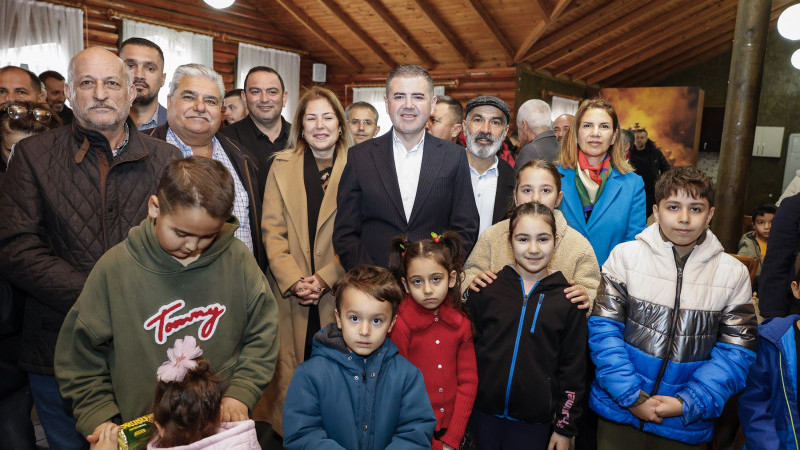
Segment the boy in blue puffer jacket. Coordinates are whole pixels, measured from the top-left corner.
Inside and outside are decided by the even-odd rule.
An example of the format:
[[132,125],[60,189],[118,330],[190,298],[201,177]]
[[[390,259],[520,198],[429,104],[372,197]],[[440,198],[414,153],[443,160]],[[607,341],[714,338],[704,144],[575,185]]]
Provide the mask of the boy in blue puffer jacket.
[[724,252],[722,245],[707,227],[714,213],[714,188],[711,178],[694,167],[677,167],[663,174],[656,185],[653,211],[657,222],[636,236],[636,240],[617,245],[602,268],[603,278],[589,323],[589,345],[597,375],[591,390],[590,405],[601,417],[598,427],[598,449],[631,449],[696,448],[697,444],[710,441],[713,433],[713,419],[719,416],[728,398],[743,389],[748,369],[756,357],[756,322],[748,272],[743,264]]
[[421,371],[398,353],[398,349],[386,336],[394,324],[398,307],[404,295],[389,270],[370,266],[360,266],[348,272],[335,286],[335,323],[331,323],[315,335],[311,358],[298,367],[289,386],[283,411],[284,445],[285,449],[346,449],[350,450],[393,449],[430,449],[436,422]]
[[[798,360],[800,345],[800,314],[768,319],[759,326],[759,342],[756,362],[751,366],[746,387],[739,397],[738,405],[739,413],[745,436],[747,450],[792,449],[800,449],[800,417],[798,413]],[[800,299],[800,269],[791,284],[791,289],[794,297]]]

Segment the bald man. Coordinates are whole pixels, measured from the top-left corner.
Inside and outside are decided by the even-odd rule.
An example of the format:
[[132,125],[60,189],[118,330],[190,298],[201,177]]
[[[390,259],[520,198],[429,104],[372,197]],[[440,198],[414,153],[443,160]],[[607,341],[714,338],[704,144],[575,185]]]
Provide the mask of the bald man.
[[[169,162],[182,156],[175,147],[139,133],[128,115],[136,93],[121,59],[109,51],[98,48],[89,48],[77,54],[71,61],[66,91],[75,113],[73,127],[64,127],[20,141],[5,176],[0,196],[0,270],[0,275],[24,292],[26,306],[19,366],[27,372],[36,409],[48,441],[59,448],[78,449],[87,445],[87,434],[78,434],[69,399],[62,399],[54,373],[63,379],[69,379],[70,373],[57,373],[54,368],[56,342],[61,324],[80,294],[87,276],[103,253],[124,239],[131,227],[140,223],[147,215],[147,200],[155,193],[161,173]],[[103,420],[115,415],[111,410],[96,413],[109,414]],[[103,344],[103,348],[113,351],[113,344]]]
[[553,123],[553,131],[559,144],[562,145],[564,139],[567,135],[570,129],[574,116],[569,114],[563,114],[558,116]]
[[44,102],[45,98],[41,83],[36,75],[28,70],[13,66],[0,67],[0,104],[13,100],[26,101]]

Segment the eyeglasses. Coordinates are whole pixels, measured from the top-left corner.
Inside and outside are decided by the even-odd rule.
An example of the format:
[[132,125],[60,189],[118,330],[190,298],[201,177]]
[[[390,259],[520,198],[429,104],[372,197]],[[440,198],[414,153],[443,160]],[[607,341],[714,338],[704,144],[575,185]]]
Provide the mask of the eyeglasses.
[[375,122],[369,119],[365,119],[361,120],[361,119],[354,118],[349,121],[350,124],[354,126],[359,126],[361,122],[362,123],[366,126],[370,126],[375,125]]
[[21,120],[27,115],[31,116],[38,122],[46,122],[50,121],[52,117],[52,113],[46,109],[42,108],[37,108],[29,109],[24,106],[16,104],[14,104],[7,107],[6,111],[10,118],[17,120]]

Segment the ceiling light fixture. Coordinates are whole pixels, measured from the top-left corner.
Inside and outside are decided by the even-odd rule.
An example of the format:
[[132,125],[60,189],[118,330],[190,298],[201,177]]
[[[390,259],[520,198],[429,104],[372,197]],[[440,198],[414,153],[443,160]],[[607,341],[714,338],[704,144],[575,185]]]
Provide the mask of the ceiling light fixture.
[[778,19],[777,28],[780,34],[785,38],[791,40],[800,40],[800,4],[796,4],[791,6],[782,12]]
[[234,3],[235,0],[204,0],[205,3],[214,8],[218,9],[222,9],[226,8],[230,6]]
[[794,67],[798,69],[800,69],[800,50],[796,50],[793,54],[791,58],[791,62]]

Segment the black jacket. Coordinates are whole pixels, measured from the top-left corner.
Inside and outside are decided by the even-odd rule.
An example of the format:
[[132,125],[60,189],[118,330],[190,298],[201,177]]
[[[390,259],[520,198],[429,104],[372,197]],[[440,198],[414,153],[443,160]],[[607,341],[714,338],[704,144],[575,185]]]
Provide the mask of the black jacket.
[[[249,221],[252,241],[254,246],[254,256],[263,272],[267,267],[267,260],[261,232],[262,200],[263,186],[259,186],[258,170],[254,162],[254,155],[240,144],[219,132],[215,135],[234,167],[239,180],[247,191],[249,199]],[[155,138],[166,141],[167,132],[169,124],[165,124],[144,132]]]
[[758,283],[759,311],[764,318],[781,317],[800,313],[800,301],[794,298],[790,289],[791,283],[794,279],[796,260],[800,243],[800,194],[784,199],[777,211],[772,223],[767,249]]
[[243,119],[221,129],[220,133],[228,137],[241,144],[255,156],[255,160],[258,168],[260,192],[263,192],[267,177],[272,161],[272,156],[277,152],[286,149],[290,130],[292,125],[281,116],[281,132],[274,142],[261,132],[249,115]]
[[516,177],[514,169],[505,161],[498,157],[498,179],[494,207],[492,225],[506,219],[510,210],[513,206],[513,194]]
[[670,169],[669,163],[653,141],[648,139],[644,149],[639,150],[631,146],[629,161],[634,168],[636,173],[643,179],[646,197],[646,218],[652,214],[652,207],[655,203],[654,190],[656,182],[661,174]]
[[150,137],[138,131],[132,121],[128,118],[129,140],[123,152],[114,158],[105,137],[96,132],[83,129],[75,123],[24,139],[17,144],[0,191],[0,266],[0,275],[26,294],[22,340],[20,350],[20,366],[26,371],[47,375],[53,375],[53,358],[57,337],[66,314],[78,298],[87,276],[103,253],[125,239],[130,229],[146,218],[148,198],[156,192],[162,172],[169,162],[181,157],[180,151],[173,146]]
[[521,278],[511,266],[507,266],[497,273],[498,278],[480,292],[471,292],[466,304],[475,329],[475,346],[479,383],[475,407],[483,413],[502,416],[531,423],[553,423],[555,431],[566,436],[574,436],[577,432],[575,424],[580,414],[580,406],[584,391],[585,356],[587,336],[586,315],[567,299],[563,291],[569,284],[560,271],[542,279],[526,298],[522,290]]

